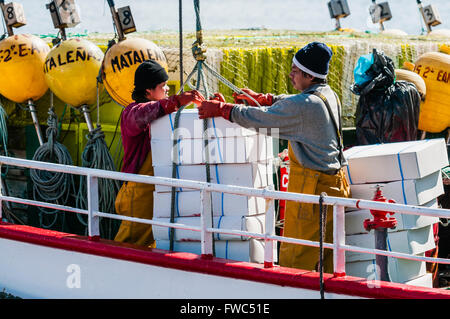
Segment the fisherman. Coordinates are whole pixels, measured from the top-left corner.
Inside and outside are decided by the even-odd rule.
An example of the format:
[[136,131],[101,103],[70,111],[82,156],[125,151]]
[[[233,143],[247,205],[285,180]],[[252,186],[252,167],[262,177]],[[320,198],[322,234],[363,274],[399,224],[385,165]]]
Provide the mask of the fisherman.
[[[168,75],[165,69],[154,60],[146,60],[138,66],[135,73],[134,88],[132,95],[133,102],[124,109],[121,116],[121,132],[124,152],[122,172],[154,176],[150,144],[150,127],[152,122],[158,118],[178,110],[180,106],[196,103],[198,106],[204,98],[198,91],[190,91],[168,97],[168,88],[167,83]],[[153,193],[155,189],[154,184],[147,184],[131,182],[125,182],[118,193],[115,203],[116,212],[121,215],[138,218],[153,219]],[[151,225],[126,221],[122,221],[121,225],[115,239],[117,241],[152,247],[156,246],[154,241]]]
[[[279,138],[289,140],[288,147],[290,166],[288,191],[309,194],[319,195],[323,192],[330,196],[349,197],[350,191],[343,168],[347,163],[343,155],[343,149],[340,119],[340,105],[338,97],[326,82],[332,51],[323,43],[313,42],[300,49],[294,56],[289,76],[294,88],[303,93],[294,95],[279,95],[256,93],[249,89],[241,89],[253,98],[249,99],[245,94],[234,94],[235,104],[226,103],[217,100],[203,101],[199,107],[199,115],[200,119],[219,116],[247,128],[266,129],[268,135],[274,129],[278,129]],[[315,205],[288,201],[286,205],[284,228],[284,236],[319,241],[319,205]],[[319,249],[295,244],[281,243],[279,263],[282,266],[311,270],[318,270]],[[332,242],[333,234],[331,206],[328,208],[327,216],[325,242]],[[324,272],[333,273],[332,251],[325,249],[324,254]],[[256,104],[253,99],[259,103],[261,107],[254,107]],[[245,100],[248,106],[242,104]]]

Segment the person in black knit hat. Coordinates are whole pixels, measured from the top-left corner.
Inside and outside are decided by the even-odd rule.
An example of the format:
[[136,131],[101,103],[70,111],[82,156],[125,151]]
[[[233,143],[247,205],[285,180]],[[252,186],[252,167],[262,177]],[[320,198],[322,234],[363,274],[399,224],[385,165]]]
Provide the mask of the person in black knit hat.
[[[343,154],[343,148],[339,98],[326,82],[332,51],[325,43],[313,42],[300,49],[294,56],[289,76],[294,88],[302,93],[293,95],[279,95],[256,93],[248,89],[241,89],[253,98],[250,98],[243,94],[234,94],[235,104],[216,101],[203,101],[199,108],[200,119],[219,116],[248,128],[265,128],[269,135],[274,129],[278,130],[279,138],[289,141],[289,158],[290,166],[288,191],[308,194],[319,195],[323,192],[330,196],[345,197],[350,196],[350,189],[343,168],[347,164]],[[319,241],[319,206],[315,205],[288,201],[286,205],[283,236]],[[318,267],[319,249],[300,245],[282,243],[280,249],[279,265],[314,271]],[[331,205],[327,211],[325,241],[333,242],[333,219]],[[324,254],[324,272],[333,272],[333,256],[331,250],[325,249]],[[256,107],[256,100],[261,107]],[[241,105],[246,101],[248,105]]]
[[[133,102],[124,109],[121,116],[121,133],[124,152],[122,172],[148,175],[153,176],[153,170],[150,143],[150,127],[152,122],[158,118],[176,111],[182,106],[193,103],[198,104],[205,99],[198,91],[190,91],[168,97],[168,88],[167,84],[168,76],[166,70],[157,62],[153,60],[146,60],[139,65],[135,72],[134,89],[132,93]],[[116,198],[115,205],[117,214],[133,217],[152,219],[153,213],[153,197],[154,185],[128,182],[123,184]],[[114,240],[118,241],[151,247],[155,247],[151,225],[123,221]]]

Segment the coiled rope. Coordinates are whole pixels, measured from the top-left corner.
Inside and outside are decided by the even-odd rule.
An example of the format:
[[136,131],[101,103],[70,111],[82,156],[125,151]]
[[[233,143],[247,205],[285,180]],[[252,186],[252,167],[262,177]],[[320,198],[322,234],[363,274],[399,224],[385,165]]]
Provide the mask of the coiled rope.
[[[30,174],[33,184],[33,198],[36,200],[50,202],[62,205],[66,205],[75,193],[75,185],[73,176],[69,174],[32,169],[30,169]],[[56,163],[66,165],[73,165],[72,159],[68,150],[65,146],[57,141],[58,131],[58,120],[52,102],[48,112],[49,116],[47,121],[48,127],[46,131],[47,142],[40,145],[33,156],[33,160],[47,162]],[[57,220],[59,215],[62,214],[62,229],[64,229],[65,221],[65,213],[54,210],[38,207],[39,211],[39,218],[40,226],[47,229],[53,227]],[[48,225],[43,221],[48,214],[53,217]]]
[[[91,131],[86,135],[87,143],[82,154],[82,167],[93,168],[107,170],[116,171],[115,164],[105,140],[105,135],[101,128],[99,120],[99,81],[97,81],[97,123],[96,128]],[[99,178],[98,183],[99,209],[102,212],[115,213],[115,207],[114,205],[116,196],[121,186],[118,180]],[[100,218],[100,233],[101,237],[110,239],[114,238],[120,224],[118,220]],[[76,202],[77,207],[87,210],[87,181],[85,176],[81,177]],[[78,220],[85,226],[87,231],[87,224],[86,217],[78,214]]]
[[[5,156],[9,156],[8,147],[8,129],[6,120],[7,118],[7,114],[1,102],[0,103],[0,139],[1,145],[2,151],[1,149],[1,154]],[[12,209],[10,202],[6,201],[2,206],[2,210],[6,218],[11,221],[15,220],[21,224],[26,224],[19,217],[15,215]],[[6,179],[8,172],[8,166],[3,164],[1,174],[1,185],[2,195],[9,196],[9,191],[8,187],[6,183]]]

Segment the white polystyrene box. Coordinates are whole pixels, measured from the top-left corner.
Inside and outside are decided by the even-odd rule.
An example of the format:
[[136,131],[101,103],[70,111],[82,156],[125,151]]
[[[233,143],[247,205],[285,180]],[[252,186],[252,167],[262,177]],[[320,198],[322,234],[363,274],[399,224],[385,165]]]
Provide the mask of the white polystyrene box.
[[[226,216],[214,217],[213,222],[213,228],[244,231],[254,233],[265,234],[265,215],[259,215],[257,216]],[[179,241],[201,241],[201,233],[197,231],[181,229],[174,229],[174,240]],[[156,240],[169,240],[169,228],[160,226],[152,225],[153,235]],[[196,226],[200,227],[201,223],[201,217],[181,217],[179,218],[175,218],[175,223],[191,226]],[[248,240],[251,238],[241,236],[215,233],[213,237],[217,240],[231,240],[235,241]],[[171,218],[153,218],[154,221],[169,223]]]
[[152,162],[154,166],[172,165],[174,163],[178,165],[203,164],[209,163],[212,164],[220,164],[245,163],[262,161],[266,161],[273,158],[273,142],[271,137],[258,134],[259,135],[228,137],[223,137],[210,139],[208,143],[208,149],[209,159],[207,160],[205,154],[205,141],[202,139],[181,139],[175,147],[172,140],[168,139],[151,139]]
[[[266,202],[264,198],[258,197],[251,197],[222,193],[212,192],[212,208],[214,216],[229,215],[239,216],[244,215],[250,215],[262,213],[266,212]],[[200,191],[184,191],[182,192],[176,192],[175,201],[175,216],[180,217],[199,216],[201,211],[201,202]],[[154,192],[154,211],[153,216],[156,218],[165,218],[171,216],[171,208],[172,194],[169,192],[160,193]]]
[[439,170],[448,165],[447,149],[444,139],[432,139],[426,140],[381,144],[358,146],[353,147],[345,151],[344,154],[348,162],[346,170],[346,176],[350,184],[376,183],[383,182],[397,181],[422,178]]
[[[399,283],[404,283],[413,279],[418,278],[426,274],[426,263],[422,261],[411,260],[388,257],[388,273],[392,282]],[[370,260],[358,261],[346,263],[346,274],[350,276],[365,278],[371,280],[379,280],[376,273],[376,262],[375,258]],[[423,257],[425,254],[418,254]]]
[[[267,161],[265,162],[258,162],[239,164],[214,164],[210,165],[210,182],[220,184],[256,188],[262,188],[273,185],[273,161]],[[182,165],[176,166],[176,179],[192,180],[206,182],[206,165],[203,165]],[[172,171],[173,169],[171,165],[167,165],[163,166],[154,166],[154,175],[168,178],[172,178]],[[158,192],[171,192],[171,188],[166,186],[159,185],[155,185],[155,190]]]
[[[421,228],[427,226],[432,225],[439,222],[439,218],[430,216],[404,214],[396,213],[393,215],[387,215],[387,217],[394,217],[397,221],[397,227],[394,229],[388,229],[388,232],[394,232],[402,230]],[[345,213],[345,227],[346,235],[352,235],[356,234],[369,233],[364,228],[364,220],[374,218],[370,211],[371,210],[355,210],[353,211],[349,211]],[[438,204],[436,199],[435,199],[421,206],[423,207],[434,208],[438,208]]]
[[440,170],[419,179],[398,181],[386,183],[368,184],[354,184],[350,186],[352,198],[372,200],[374,196],[377,184],[378,185],[382,186],[381,190],[385,198],[395,200],[396,203],[416,206],[424,204],[438,197],[444,193],[442,178]]
[[[177,136],[183,139],[202,139],[204,135],[204,119],[199,119],[197,107],[194,109],[186,109],[180,112],[178,127]],[[256,130],[248,129],[227,120],[221,117],[216,117],[207,119],[207,136],[211,138],[224,137],[245,136],[256,135]],[[153,139],[163,140],[172,138],[174,130],[176,113],[171,113],[153,121],[151,127],[151,135]]]
[[[264,240],[255,239],[251,239],[246,241],[215,241],[215,257],[239,261],[258,263],[264,263],[264,250],[265,244]],[[187,252],[201,255],[201,242],[186,242],[174,242],[174,251],[181,252]],[[159,249],[170,250],[170,241],[166,240],[156,240],[156,247]],[[274,245],[274,262],[276,259],[276,245]]]
[[[421,228],[394,232],[388,232],[387,238],[388,246],[388,251],[417,255],[435,248],[435,244],[432,224]],[[366,234],[346,235],[346,245],[375,249],[375,240],[374,231]],[[370,254],[347,251],[346,254],[346,261],[349,262],[363,260],[371,260],[374,255]]]
[[431,273],[426,273],[426,274],[422,276],[411,280],[404,283],[405,284],[413,286],[424,287],[429,288],[433,288],[433,274]]

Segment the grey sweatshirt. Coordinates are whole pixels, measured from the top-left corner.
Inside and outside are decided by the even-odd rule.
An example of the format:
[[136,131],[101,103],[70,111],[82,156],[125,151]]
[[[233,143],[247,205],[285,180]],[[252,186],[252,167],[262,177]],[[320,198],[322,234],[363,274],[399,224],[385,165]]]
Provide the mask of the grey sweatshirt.
[[329,85],[323,84],[317,84],[296,95],[283,95],[275,96],[272,106],[253,107],[242,105],[235,105],[232,110],[230,120],[244,127],[257,129],[266,128],[269,135],[277,134],[273,129],[277,127],[280,139],[289,140],[293,151],[297,159],[304,167],[329,174],[333,174],[340,168],[338,144],[336,130],[325,104],[319,97],[309,94],[315,91],[322,93],[328,101],[338,124],[338,104],[335,95]]

